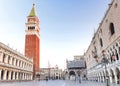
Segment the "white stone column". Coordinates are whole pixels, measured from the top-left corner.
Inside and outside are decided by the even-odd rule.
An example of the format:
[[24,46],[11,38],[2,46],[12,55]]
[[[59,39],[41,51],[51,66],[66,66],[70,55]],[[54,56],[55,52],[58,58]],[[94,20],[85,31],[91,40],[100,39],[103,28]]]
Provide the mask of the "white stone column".
[[31,73],[29,76],[29,80],[31,80]]
[[21,73],[21,80],[23,80],[23,73]]
[[98,75],[98,82],[100,82],[100,77]]
[[18,80],[20,80],[20,72],[18,72]]
[[4,53],[0,52],[0,62],[4,61],[3,60],[3,54]]
[[28,79],[28,73],[27,75],[27,81]]
[[29,80],[29,74],[27,74],[27,80]]
[[26,80],[26,72],[25,75],[24,79]]
[[101,82],[103,82],[103,79],[101,75],[100,80],[101,78]]
[[33,78],[33,74],[31,74],[31,81]]
[[7,80],[6,79],[7,70],[4,70],[3,80]]
[[103,83],[105,81],[104,78],[104,76],[102,76]]
[[98,78],[98,83],[100,80],[98,76]]
[[22,80],[22,75],[20,71],[20,80]]
[[22,77],[23,74],[21,72],[21,81],[22,79],[23,75]]
[[17,71],[16,80],[18,80],[19,73]]
[[26,72],[25,75],[24,80],[26,80]]
[[24,80],[24,72],[23,74],[22,77],[23,75],[22,80]]
[[11,80],[11,71],[9,71],[8,78],[8,80]]
[[112,78],[112,76],[109,76],[110,80],[110,83],[113,83]]
[[27,73],[26,75],[26,81],[27,79]]
[[28,73],[28,81],[30,79],[30,75]]
[[15,72],[13,70],[13,80],[15,80]]
[[30,76],[29,80],[31,80],[31,73]]
[[114,74],[115,78],[115,82],[117,85],[117,76],[115,75]]
[[30,74],[28,74],[28,80],[30,80]]

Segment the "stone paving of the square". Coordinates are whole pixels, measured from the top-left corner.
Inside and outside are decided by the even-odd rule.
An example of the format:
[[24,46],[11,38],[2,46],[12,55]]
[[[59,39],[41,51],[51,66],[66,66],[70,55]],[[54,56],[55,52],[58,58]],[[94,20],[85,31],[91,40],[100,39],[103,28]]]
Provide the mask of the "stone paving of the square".
[[[9,82],[5,83],[0,82],[0,86],[106,86],[106,84],[104,83],[89,81],[83,81],[80,83],[77,81],[63,80],[51,80],[47,81],[36,81],[22,82],[11,82],[7,83]],[[114,85],[116,84],[112,84],[109,86],[120,86],[120,84]]]

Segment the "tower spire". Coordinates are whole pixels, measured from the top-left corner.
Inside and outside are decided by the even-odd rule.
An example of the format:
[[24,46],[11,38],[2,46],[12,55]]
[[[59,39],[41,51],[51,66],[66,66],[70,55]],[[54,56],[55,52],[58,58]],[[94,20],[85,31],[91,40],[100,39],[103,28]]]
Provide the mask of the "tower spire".
[[35,6],[34,2],[31,10],[29,14],[29,17],[33,17],[36,16]]

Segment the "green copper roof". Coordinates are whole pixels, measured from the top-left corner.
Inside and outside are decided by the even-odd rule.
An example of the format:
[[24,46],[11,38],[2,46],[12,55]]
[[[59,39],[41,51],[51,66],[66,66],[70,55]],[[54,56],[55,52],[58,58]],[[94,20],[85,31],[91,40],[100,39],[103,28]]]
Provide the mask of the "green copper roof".
[[36,4],[33,4],[33,6],[30,12],[29,17],[33,17],[36,16],[36,13],[34,5]]

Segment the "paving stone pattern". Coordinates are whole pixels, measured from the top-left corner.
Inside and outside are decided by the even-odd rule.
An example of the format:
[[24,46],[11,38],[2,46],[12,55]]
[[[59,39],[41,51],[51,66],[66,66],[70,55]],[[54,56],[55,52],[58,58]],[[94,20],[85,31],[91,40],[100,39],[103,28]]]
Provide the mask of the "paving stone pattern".
[[[0,86],[106,86],[106,83],[95,82],[91,81],[82,81],[80,84],[78,81],[64,80],[49,80],[47,81],[36,81],[22,82],[10,82],[4,83],[0,82]],[[111,86],[120,86],[120,84],[114,85],[116,84],[111,84]]]

